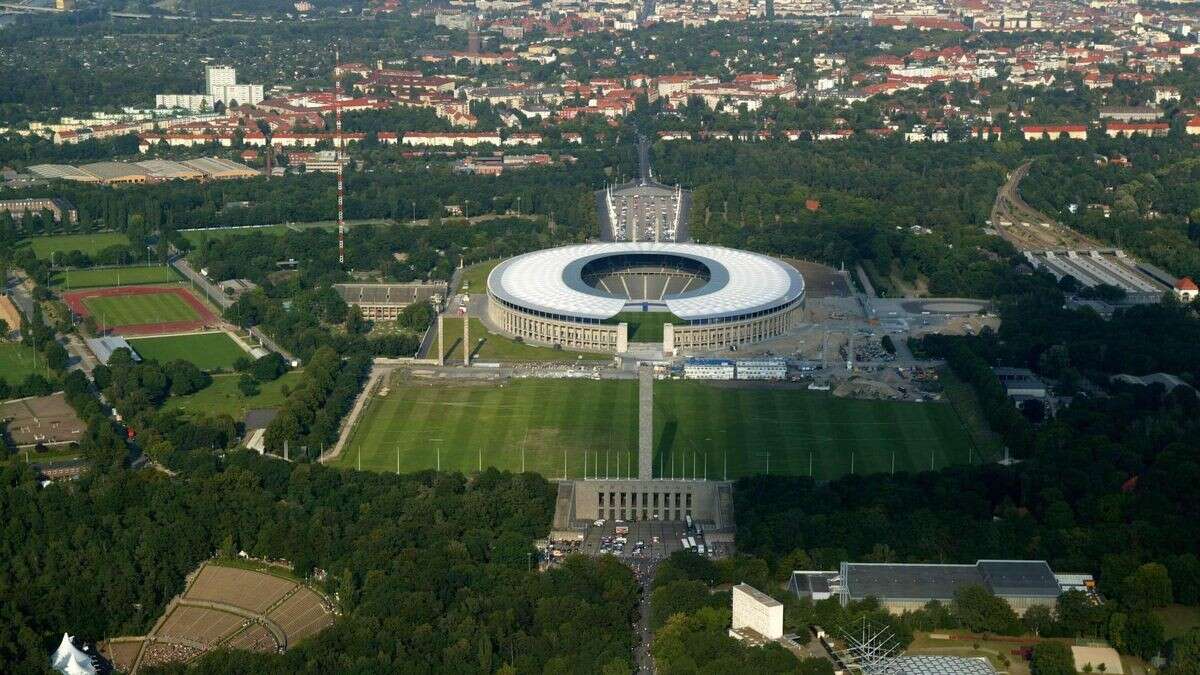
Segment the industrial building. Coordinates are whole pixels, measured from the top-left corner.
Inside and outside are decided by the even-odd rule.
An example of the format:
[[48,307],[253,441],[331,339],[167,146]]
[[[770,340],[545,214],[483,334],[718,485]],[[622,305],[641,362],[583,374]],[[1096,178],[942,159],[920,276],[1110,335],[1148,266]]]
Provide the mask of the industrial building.
[[447,297],[448,285],[443,281],[383,284],[335,284],[335,289],[347,304],[359,307],[364,318],[374,321],[396,319],[404,308],[418,302],[433,302],[439,305]]
[[41,178],[110,185],[135,184],[173,180],[220,180],[258,177],[260,173],[248,166],[219,157],[203,157],[180,161],[156,159],[139,162],[100,162],[76,166],[60,164],[42,164],[29,167],[31,173]]
[[[838,572],[795,571],[789,582],[789,590],[798,597],[819,600],[837,596],[842,605],[874,597],[884,609],[896,614],[919,609],[932,600],[949,603],[959,589],[969,586],[981,586],[1008,603],[1020,615],[1033,606],[1055,607],[1059,596],[1066,589],[1045,561],[1023,560],[980,560],[973,564],[842,563]],[[1079,575],[1064,575],[1070,580]]]

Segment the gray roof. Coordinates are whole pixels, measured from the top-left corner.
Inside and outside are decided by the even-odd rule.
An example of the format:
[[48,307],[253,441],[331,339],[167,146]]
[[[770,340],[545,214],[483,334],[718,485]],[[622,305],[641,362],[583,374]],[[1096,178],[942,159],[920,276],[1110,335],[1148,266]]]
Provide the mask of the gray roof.
[[848,593],[851,599],[874,597],[884,600],[951,600],[958,589],[970,585],[981,585],[999,597],[1057,597],[1061,590],[1048,564],[1044,561],[981,560],[972,565],[950,564],[911,564],[843,563],[841,572]]
[[123,337],[117,336],[102,336],[104,337],[85,339],[86,343],[96,357],[102,364],[107,365],[113,353],[118,349],[123,348],[129,350],[132,358],[135,362],[141,361],[141,357],[136,351]]
[[347,304],[374,305],[390,305],[405,306],[421,301],[427,301],[435,295],[444,295],[448,292],[446,282],[426,282],[386,284],[335,284],[335,289]]
[[901,656],[890,660],[897,674],[910,675],[995,675],[996,670],[985,658],[979,657],[975,658],[951,656]]

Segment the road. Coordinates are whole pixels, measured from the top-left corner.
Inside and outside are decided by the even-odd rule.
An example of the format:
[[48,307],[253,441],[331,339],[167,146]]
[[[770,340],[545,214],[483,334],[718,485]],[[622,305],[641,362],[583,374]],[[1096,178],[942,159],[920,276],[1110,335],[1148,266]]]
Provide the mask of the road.
[[[57,340],[64,346],[70,357],[68,370],[81,370],[86,374],[90,376],[97,363],[94,357],[82,341],[79,336],[72,334],[64,336],[57,336]],[[32,296],[30,281],[23,270],[15,269],[16,284],[10,284],[5,280],[10,297],[26,319],[32,319],[35,302]],[[42,322],[49,325],[45,315]]]
[[[171,259],[170,263],[179,273],[192,282],[195,287],[204,292],[205,296],[222,310],[226,309],[233,304],[234,300],[225,295],[218,287],[193,269],[183,256],[176,256]],[[249,328],[249,332],[266,348],[278,353],[290,362],[296,362],[295,357],[289,352],[281,347],[261,330],[257,326]]]
[[639,608],[639,618],[634,627],[638,636],[638,643],[635,649],[635,661],[638,673],[654,673],[654,664],[650,649],[653,636],[650,629],[650,602],[652,593],[651,588],[653,580],[657,567],[658,562],[635,562],[633,568],[640,589]]
[[638,151],[640,179],[640,184],[647,185],[653,183],[653,176],[650,161],[649,143],[645,136],[638,135]]

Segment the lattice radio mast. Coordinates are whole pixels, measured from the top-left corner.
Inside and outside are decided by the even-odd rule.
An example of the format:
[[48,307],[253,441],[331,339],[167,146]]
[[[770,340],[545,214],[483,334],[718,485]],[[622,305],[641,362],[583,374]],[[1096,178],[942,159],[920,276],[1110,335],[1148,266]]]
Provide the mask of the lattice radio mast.
[[343,143],[340,99],[340,48],[335,46],[334,92],[333,100],[335,123],[335,153],[337,184],[337,216],[338,238],[338,259],[339,265],[345,265],[345,237]]
[[857,671],[863,675],[901,675],[902,670],[896,658],[901,651],[901,644],[889,626],[875,628],[864,616],[856,634],[842,629],[843,638],[848,647],[843,650],[835,651],[835,655],[841,660],[850,671]]

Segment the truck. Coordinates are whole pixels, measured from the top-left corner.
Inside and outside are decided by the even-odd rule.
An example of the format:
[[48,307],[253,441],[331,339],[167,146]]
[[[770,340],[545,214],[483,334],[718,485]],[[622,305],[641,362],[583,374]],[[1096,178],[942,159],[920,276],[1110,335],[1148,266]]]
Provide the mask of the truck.
[[696,543],[694,537],[689,536],[687,539],[688,544],[688,548],[694,548],[696,547]]

